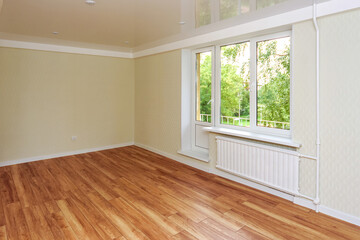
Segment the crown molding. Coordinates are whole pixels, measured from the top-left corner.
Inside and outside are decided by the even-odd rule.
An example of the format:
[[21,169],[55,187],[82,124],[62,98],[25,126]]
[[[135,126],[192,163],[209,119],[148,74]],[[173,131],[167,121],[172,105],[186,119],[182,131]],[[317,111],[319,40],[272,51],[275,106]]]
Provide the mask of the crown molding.
[[132,52],[126,52],[107,50],[87,48],[75,47],[60,45],[51,44],[37,43],[31,42],[19,41],[0,39],[0,47],[17,48],[24,49],[37,50],[55,52],[70,53],[90,55],[101,56],[121,58],[132,58],[134,57]]

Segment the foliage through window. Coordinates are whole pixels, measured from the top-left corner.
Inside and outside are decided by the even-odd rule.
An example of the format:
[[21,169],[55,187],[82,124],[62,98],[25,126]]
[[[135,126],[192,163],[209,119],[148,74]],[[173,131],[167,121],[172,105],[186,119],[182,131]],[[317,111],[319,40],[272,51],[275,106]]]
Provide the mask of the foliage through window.
[[211,52],[196,53],[196,76],[197,74],[196,81],[196,120],[202,122],[206,122],[211,123],[211,110],[212,88],[212,57]]
[[221,47],[221,114],[220,123],[223,124],[250,127],[250,119],[249,117],[250,111],[250,45],[249,41],[244,43],[224,46]]
[[257,42],[257,125],[267,127],[284,129],[289,130],[290,128],[290,37]]
[[[286,33],[272,35],[267,38],[258,38],[243,42],[227,45],[219,46],[215,49],[221,50],[214,53],[219,62],[212,59],[212,51],[196,53],[196,59],[197,63],[196,72],[196,120],[202,122],[212,123],[216,126],[244,127],[251,130],[262,131],[261,129],[280,129],[275,131],[281,130],[284,135],[290,128],[290,61],[291,37]],[[212,113],[212,98],[214,101],[215,111]],[[212,69],[216,69],[215,79],[212,79],[213,73]],[[216,91],[212,93],[214,87]]]

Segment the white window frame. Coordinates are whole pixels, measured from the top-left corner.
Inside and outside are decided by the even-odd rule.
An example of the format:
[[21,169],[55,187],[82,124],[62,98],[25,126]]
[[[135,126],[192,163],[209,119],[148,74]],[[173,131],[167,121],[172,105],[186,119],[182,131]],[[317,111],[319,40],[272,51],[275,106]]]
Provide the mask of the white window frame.
[[[215,56],[215,51],[214,47],[204,47],[206,48],[197,49],[192,51],[192,98],[191,119],[192,131],[191,129],[192,137],[192,149],[202,151],[206,151],[207,149],[200,147],[196,145],[196,126],[198,126],[209,127],[214,126],[214,112],[215,108],[214,103],[214,96],[215,88],[214,84],[215,74],[215,66],[214,62]],[[205,52],[211,52],[212,66],[212,79],[211,88],[212,86],[211,93],[211,123],[199,121],[196,120],[196,102],[197,72],[197,62],[196,55],[199,53],[203,53]]]
[[[195,100],[196,94],[194,87],[196,87],[196,53],[208,51],[212,51],[212,109],[211,117],[212,119],[212,123],[207,123],[195,121],[196,102],[193,100],[192,106],[192,138],[195,142],[195,125],[211,126],[216,127],[225,128],[244,131],[287,138],[291,138],[293,125],[292,115],[293,111],[292,100],[292,62],[293,40],[291,31],[285,31],[251,38],[240,38],[235,41],[229,41],[209,47],[193,50],[192,54],[193,60],[193,67],[192,65],[193,72],[192,77],[193,75],[193,90],[192,95]],[[275,39],[284,37],[290,37],[290,130],[287,130],[272,128],[257,126],[257,57],[257,42]],[[250,127],[233,126],[220,123],[221,109],[220,110],[221,102],[221,51],[220,47],[245,42],[250,42],[250,121]],[[196,148],[195,144],[192,145]]]

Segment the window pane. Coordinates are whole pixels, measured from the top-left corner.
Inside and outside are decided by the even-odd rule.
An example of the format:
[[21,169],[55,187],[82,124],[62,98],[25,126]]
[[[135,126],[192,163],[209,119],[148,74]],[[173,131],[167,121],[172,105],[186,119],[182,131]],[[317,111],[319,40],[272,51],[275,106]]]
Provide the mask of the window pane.
[[196,0],[196,8],[195,12],[196,16],[195,15],[196,21],[196,28],[199,27],[210,24],[211,22],[211,0]]
[[245,43],[235,44],[221,47],[221,116],[220,120],[221,124],[250,127],[250,120],[249,116],[250,112],[250,107],[249,103],[250,99],[250,72],[249,68],[250,62],[250,46],[249,41]]
[[289,37],[272,40],[257,42],[257,125],[259,126],[289,130],[290,128],[290,37]]
[[198,121],[211,123],[211,115],[212,81],[212,57],[211,52],[205,52],[201,53],[197,53],[196,56],[197,65],[196,72],[197,76],[196,87],[196,120]]

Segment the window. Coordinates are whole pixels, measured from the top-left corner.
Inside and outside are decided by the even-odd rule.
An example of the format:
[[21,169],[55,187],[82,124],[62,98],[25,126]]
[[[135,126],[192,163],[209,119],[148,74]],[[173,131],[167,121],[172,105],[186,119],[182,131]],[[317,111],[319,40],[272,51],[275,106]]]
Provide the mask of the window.
[[210,50],[205,52],[196,53],[196,121],[203,122],[211,123],[211,111],[212,106],[211,102],[212,98],[212,55]]
[[203,126],[212,126],[230,128],[254,132],[284,136],[290,136],[291,123],[290,118],[290,91],[291,87],[290,60],[291,40],[290,31],[276,34],[255,38],[228,44],[214,46],[211,50],[195,51],[196,64],[195,69],[195,121]]
[[213,82],[214,78],[214,48],[212,47],[197,50],[193,52],[193,60],[194,64],[192,69],[193,78],[194,80],[192,86],[193,96],[192,100],[193,108],[193,113],[191,117],[192,140],[191,141],[192,145],[192,149],[199,151],[205,151],[208,147],[208,133],[203,129],[206,127],[212,126],[214,121],[213,115],[214,111],[214,106],[213,102],[214,94],[214,86]]
[[250,126],[250,120],[249,116],[250,112],[250,45],[249,41],[244,43],[234,44],[221,47],[221,98],[220,121],[221,124],[248,127]]
[[290,129],[290,38],[288,37],[270,40],[257,42],[257,121],[257,126],[283,129],[288,130]]

